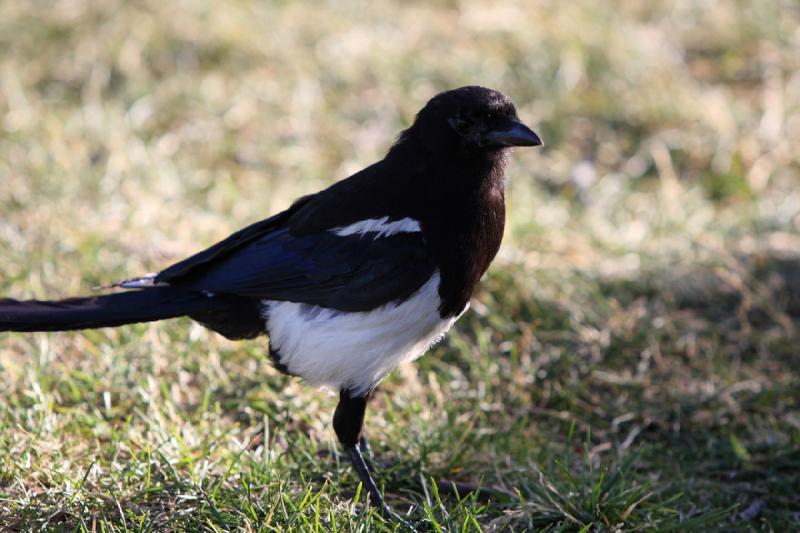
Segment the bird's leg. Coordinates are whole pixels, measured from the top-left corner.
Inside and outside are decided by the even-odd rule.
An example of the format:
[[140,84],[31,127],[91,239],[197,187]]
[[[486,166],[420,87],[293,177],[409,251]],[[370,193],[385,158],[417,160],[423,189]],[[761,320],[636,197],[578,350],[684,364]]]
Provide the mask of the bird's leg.
[[364,418],[369,394],[362,396],[353,396],[349,390],[345,389],[340,392],[340,399],[334,414],[333,423],[335,431],[340,442],[344,447],[370,498],[370,502],[384,513],[389,511],[378,489],[373,480],[368,466],[362,454],[362,446],[366,447],[366,442],[361,436]]
[[361,437],[360,435],[358,446],[360,451],[364,454],[371,455],[371,448],[366,438],[362,435]]
[[340,399],[334,414],[333,423],[335,431],[340,442],[345,448],[350,459],[364,486],[368,491],[371,504],[378,509],[384,519],[392,519],[399,523],[405,530],[415,532],[415,528],[393,512],[386,504],[371,475],[371,469],[361,453],[369,450],[367,442],[361,435],[369,392],[361,397],[353,396],[349,390],[345,389],[340,392]]
[[373,464],[373,457],[371,449],[368,442],[366,438],[362,435],[359,439],[358,444],[358,449],[361,453],[363,459],[369,472],[371,473],[375,471],[375,468]]
[[[373,472],[375,469],[373,465],[373,455],[372,450],[366,438],[362,435],[358,442],[358,447],[366,464],[369,471]],[[317,456],[323,456],[327,455],[327,450],[321,450],[317,452]],[[347,459],[348,460],[352,459],[348,454]],[[385,465],[381,464],[379,465],[382,467]]]

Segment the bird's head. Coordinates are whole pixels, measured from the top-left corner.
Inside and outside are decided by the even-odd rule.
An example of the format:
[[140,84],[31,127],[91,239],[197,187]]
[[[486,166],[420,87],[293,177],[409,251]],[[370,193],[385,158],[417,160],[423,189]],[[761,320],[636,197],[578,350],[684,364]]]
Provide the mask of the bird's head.
[[478,86],[469,86],[443,92],[433,97],[417,115],[414,125],[406,133],[418,136],[426,148],[435,151],[455,151],[467,155],[493,154],[514,146],[537,146],[543,144],[538,135],[518,119],[515,107],[509,98],[497,91]]

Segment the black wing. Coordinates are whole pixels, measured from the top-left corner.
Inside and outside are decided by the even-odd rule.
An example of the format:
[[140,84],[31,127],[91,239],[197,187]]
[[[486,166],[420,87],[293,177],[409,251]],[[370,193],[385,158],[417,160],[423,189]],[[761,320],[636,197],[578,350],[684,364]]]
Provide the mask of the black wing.
[[[298,236],[292,235],[287,227],[269,227],[263,222],[241,231],[214,247],[167,269],[156,277],[155,282],[167,282],[171,286],[258,299],[281,300],[312,304],[344,311],[366,311],[389,302],[406,299],[427,281],[436,269],[427,252],[421,232],[400,233],[375,239],[377,233],[369,232],[362,235],[339,236],[330,231]],[[227,241],[229,246],[219,246]]]
[[307,196],[299,199],[288,209],[271,217],[252,224],[232,234],[228,237],[212,246],[175,264],[160,272],[153,280],[157,283],[170,283],[194,271],[199,270],[230,253],[269,233],[284,224],[296,211],[304,206],[313,196]]

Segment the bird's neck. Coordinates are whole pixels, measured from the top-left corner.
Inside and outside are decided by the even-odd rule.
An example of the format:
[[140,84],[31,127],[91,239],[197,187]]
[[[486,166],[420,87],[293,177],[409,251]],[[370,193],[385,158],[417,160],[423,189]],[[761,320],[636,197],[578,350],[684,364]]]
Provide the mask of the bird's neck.
[[421,193],[417,196],[426,204],[420,211],[420,217],[428,242],[441,274],[440,296],[442,300],[440,311],[443,316],[455,316],[464,309],[477,283],[498,251],[503,236],[505,219],[504,188],[505,152],[497,151],[475,157],[428,157],[414,177],[420,181],[415,185]]

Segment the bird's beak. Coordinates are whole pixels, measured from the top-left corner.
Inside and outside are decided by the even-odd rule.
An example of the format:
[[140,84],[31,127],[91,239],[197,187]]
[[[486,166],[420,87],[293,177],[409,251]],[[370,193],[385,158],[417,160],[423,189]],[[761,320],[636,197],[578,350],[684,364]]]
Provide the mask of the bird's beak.
[[539,136],[524,124],[517,120],[513,120],[509,127],[490,131],[481,135],[480,140],[481,145],[486,146],[500,146],[504,147],[517,146],[539,146],[543,144]]

